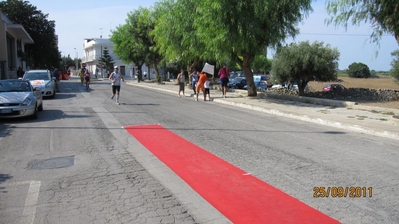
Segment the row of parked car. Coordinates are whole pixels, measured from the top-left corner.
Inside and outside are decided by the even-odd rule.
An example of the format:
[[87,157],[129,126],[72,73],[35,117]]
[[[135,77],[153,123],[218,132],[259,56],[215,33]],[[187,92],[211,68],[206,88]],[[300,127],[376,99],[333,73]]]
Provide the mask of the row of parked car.
[[[247,90],[248,88],[246,77],[238,76],[239,77],[231,78],[230,79],[228,84],[228,88],[238,89],[242,89]],[[256,89],[261,90],[265,90],[270,87],[272,86],[270,85],[269,84],[269,78],[265,75],[255,75],[254,78],[254,82]]]
[[43,111],[43,97],[47,97],[54,98],[56,93],[56,77],[53,78],[49,70],[30,70],[25,73],[23,77],[19,79],[14,79],[0,80],[0,118],[29,117],[36,120],[38,116],[38,111]]

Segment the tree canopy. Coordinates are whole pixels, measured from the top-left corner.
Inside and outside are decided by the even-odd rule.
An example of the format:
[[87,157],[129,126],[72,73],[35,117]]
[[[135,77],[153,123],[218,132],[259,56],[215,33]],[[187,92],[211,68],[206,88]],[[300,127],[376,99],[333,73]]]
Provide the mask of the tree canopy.
[[327,44],[325,47],[323,42],[315,42],[311,44],[307,41],[303,42],[293,43],[287,46],[279,48],[273,61],[272,66],[272,75],[277,77],[277,79],[280,83],[291,82],[298,83],[299,95],[303,95],[306,86],[308,82],[313,80],[324,81],[336,80],[338,69],[339,52],[337,48],[332,48]]
[[171,62],[175,62],[179,61],[189,65],[187,70],[191,70],[199,65],[200,60],[215,59],[211,56],[201,49],[205,49],[205,43],[199,39],[198,33],[194,26],[194,22],[197,16],[196,9],[197,6],[196,1],[188,0],[182,0],[176,1],[170,0],[166,0],[156,4],[155,9],[156,12],[159,16],[156,22],[154,29],[151,33],[157,44],[156,46],[158,51],[164,56],[167,61]]
[[242,68],[247,79],[248,87],[248,96],[256,96],[257,94],[251,69],[251,65],[257,55],[261,54],[268,47],[278,46],[282,42],[289,36],[294,36],[298,34],[297,24],[312,10],[311,5],[311,0],[294,0],[290,1],[268,0],[238,1],[222,0],[202,0],[197,2],[195,21],[193,25],[200,40],[205,43],[204,51],[214,56],[215,59],[222,62],[228,58],[237,62]]
[[111,37],[111,41],[118,45],[115,49],[116,54],[124,60],[132,61],[139,67],[142,59],[146,63],[153,63],[150,58],[154,49],[168,60],[173,62],[184,61],[191,68],[196,67],[201,60],[232,64],[232,61],[239,65],[245,73],[248,83],[248,96],[257,96],[251,68],[256,56],[263,54],[265,48],[278,46],[288,37],[292,37],[298,34],[297,24],[311,11],[311,0],[294,0],[290,1],[268,0],[237,1],[223,0],[165,0],[156,4],[154,10],[141,8],[129,14],[125,25],[117,28]]
[[257,72],[262,72],[267,73],[265,72],[270,72],[272,63],[272,60],[270,60],[264,55],[256,55],[254,60],[253,62],[253,66],[252,66],[254,71]]
[[348,73],[349,77],[358,78],[368,78],[372,75],[371,74],[369,67],[366,64],[359,62],[358,63],[354,62],[348,66]]
[[157,65],[162,59],[155,46],[155,42],[153,38],[150,34],[154,28],[156,19],[156,16],[152,10],[140,7],[140,8],[129,13],[125,24],[118,27],[112,32],[110,39],[115,45],[114,53],[125,62],[133,62],[139,69],[138,79],[141,80],[142,74],[141,67],[144,63],[148,65],[152,64],[154,66],[158,80],[159,80]]
[[330,15],[330,18],[326,20],[327,24],[333,24],[337,26],[343,25],[347,30],[348,23],[355,25],[360,25],[361,22],[371,23],[373,31],[371,35],[372,41],[378,44],[383,34],[387,33],[393,35],[398,43],[399,45],[399,2],[396,0],[370,0],[366,1],[358,0],[327,0],[327,10]]
[[0,2],[0,9],[13,23],[22,25],[32,38],[34,42],[34,44],[26,46],[27,60],[30,64],[31,67],[41,68],[60,67],[60,54],[58,50],[55,33],[55,21],[47,20],[48,14],[44,14],[34,6],[27,1],[17,0],[8,0]]
[[111,56],[110,55],[107,47],[104,47],[102,54],[102,58],[101,56],[99,59],[100,64],[102,64],[103,68],[108,69],[106,70],[112,71],[112,69],[114,62]]

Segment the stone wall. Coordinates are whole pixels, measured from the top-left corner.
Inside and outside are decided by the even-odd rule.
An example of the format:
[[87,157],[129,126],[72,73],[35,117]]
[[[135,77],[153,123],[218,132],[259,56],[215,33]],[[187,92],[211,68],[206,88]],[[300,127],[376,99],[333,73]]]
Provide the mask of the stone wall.
[[[320,92],[313,92],[305,93],[304,96],[311,97],[328,99],[339,100],[349,101],[366,102],[378,102],[395,101],[399,101],[399,90],[387,89],[380,89],[358,88],[349,88],[345,91],[341,92],[330,92],[326,93]],[[287,89],[268,89],[267,92],[289,95],[298,95],[298,91],[291,91]]]

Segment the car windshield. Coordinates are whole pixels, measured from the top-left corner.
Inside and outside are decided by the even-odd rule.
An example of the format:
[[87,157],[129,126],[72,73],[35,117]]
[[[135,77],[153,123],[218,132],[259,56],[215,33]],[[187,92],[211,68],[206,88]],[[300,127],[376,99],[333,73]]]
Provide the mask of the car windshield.
[[29,72],[27,73],[26,73],[23,79],[26,80],[50,80],[50,78],[47,72]]
[[14,81],[10,80],[3,80],[1,81],[0,82],[0,92],[29,92],[31,91],[31,87],[29,83],[29,82],[17,80]]

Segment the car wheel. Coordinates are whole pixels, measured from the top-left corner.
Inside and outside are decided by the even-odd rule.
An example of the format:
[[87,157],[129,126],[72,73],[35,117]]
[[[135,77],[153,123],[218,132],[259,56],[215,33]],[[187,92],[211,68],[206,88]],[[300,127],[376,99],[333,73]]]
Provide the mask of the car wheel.
[[35,108],[34,113],[35,114],[31,115],[31,119],[37,119],[38,117],[38,111],[36,107]]
[[43,111],[43,103],[41,103],[39,107],[36,109],[39,111]]

